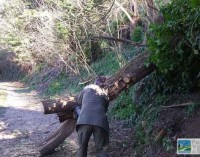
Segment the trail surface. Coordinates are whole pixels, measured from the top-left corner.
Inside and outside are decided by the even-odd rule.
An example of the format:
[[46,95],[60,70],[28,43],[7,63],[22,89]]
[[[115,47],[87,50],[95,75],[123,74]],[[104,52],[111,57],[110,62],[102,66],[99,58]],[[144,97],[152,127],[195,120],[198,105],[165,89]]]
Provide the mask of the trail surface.
[[[0,82],[0,157],[39,157],[40,155],[37,147],[39,143],[60,127],[61,123],[60,125],[58,118],[55,114],[44,115],[41,107],[42,105],[38,97],[36,92],[24,87],[21,83],[17,82]],[[130,157],[134,156],[132,144],[133,140],[132,136],[134,131],[131,129],[122,129],[122,124],[120,122],[110,121],[110,140],[109,153],[110,157],[121,157],[123,156]],[[77,137],[77,133],[75,131],[55,150],[54,154],[48,155],[48,157],[75,157],[78,148]],[[93,138],[91,138],[88,148],[88,157],[95,157],[95,147]]]
[[[34,156],[36,157],[40,155],[37,149],[37,144],[40,142],[52,132],[56,130],[60,125],[60,124],[56,115],[44,115],[41,110],[41,105],[40,101],[37,97],[37,93],[35,91],[31,91],[27,88],[24,88],[23,85],[17,82],[5,82],[0,84],[0,91],[2,96],[0,98],[0,151],[1,157],[28,157]],[[63,145],[57,149],[62,149],[62,147],[66,147],[64,152],[58,151],[53,154],[48,156],[60,156],[58,157],[67,156],[73,156],[77,148],[76,136],[74,132],[71,137],[65,141]]]

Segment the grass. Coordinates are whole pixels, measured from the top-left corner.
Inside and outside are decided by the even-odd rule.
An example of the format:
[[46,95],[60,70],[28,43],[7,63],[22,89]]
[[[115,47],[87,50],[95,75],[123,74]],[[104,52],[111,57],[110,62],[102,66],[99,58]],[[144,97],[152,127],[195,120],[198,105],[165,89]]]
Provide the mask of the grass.
[[[88,84],[80,84],[78,83],[83,82],[82,79],[87,80],[92,77],[88,73],[85,69],[82,69],[79,76],[74,76],[70,77],[69,75],[65,73],[61,73],[58,77],[52,79],[51,83],[49,84],[45,87],[41,96],[44,97],[48,97],[53,98],[62,95],[63,93],[67,93],[76,94],[83,89],[83,87]],[[95,62],[90,65],[90,66],[94,73],[92,74],[99,75],[113,76],[120,68],[119,61],[115,53],[113,52],[104,52],[104,53],[103,57],[102,57]],[[30,83],[31,89],[37,89],[38,85],[42,83],[47,77],[48,79],[48,75],[43,78],[40,77],[40,73],[45,66],[48,66],[41,64],[43,65],[38,65],[38,69],[35,74],[29,77],[25,78],[24,79],[23,81],[27,82],[25,83]],[[121,52],[124,59],[124,60],[128,61],[133,57],[137,50],[133,47],[127,47],[126,45],[123,52]]]
[[[87,84],[79,84],[81,81],[82,83],[81,78],[88,78],[90,77],[85,69],[82,69],[80,72],[80,76],[74,76],[70,77],[63,73],[49,85],[48,89],[46,90],[44,94],[51,97],[55,97],[61,94],[66,91],[67,93],[76,94],[83,89],[83,87]],[[104,75],[110,76],[120,69],[117,59],[114,53],[107,53],[103,58],[97,61],[91,65],[92,70],[93,68],[94,73]]]
[[80,85],[79,84],[80,81],[78,77],[71,77],[67,76],[65,74],[61,75],[56,79],[49,85],[48,90],[47,88],[44,94],[49,96],[51,97],[55,97],[59,95],[60,95],[65,92],[69,93],[74,94],[78,93],[78,91],[81,91],[83,87],[84,86]]
[[110,74],[110,76],[117,72],[120,68],[117,58],[114,53],[110,52],[111,53],[107,53],[104,58],[103,58],[100,60],[96,62],[91,65],[92,69],[94,70],[96,74],[107,75],[109,76]]

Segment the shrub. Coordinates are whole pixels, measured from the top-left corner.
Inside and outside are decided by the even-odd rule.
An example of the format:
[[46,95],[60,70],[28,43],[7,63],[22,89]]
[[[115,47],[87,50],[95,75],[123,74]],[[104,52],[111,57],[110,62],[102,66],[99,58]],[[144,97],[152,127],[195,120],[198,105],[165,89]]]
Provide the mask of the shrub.
[[131,36],[131,40],[137,42],[141,42],[142,40],[142,28],[143,27],[140,26],[136,27],[136,29],[132,32]]
[[158,69],[173,85],[177,86],[181,86],[185,88],[191,87],[196,84],[194,82],[200,70],[200,38],[199,34],[200,22],[200,7],[192,8],[190,1],[186,0],[173,0],[170,4],[166,6],[161,9],[164,19],[164,24],[155,24],[150,26],[150,31],[148,39],[148,47],[151,52],[150,61],[156,65]]

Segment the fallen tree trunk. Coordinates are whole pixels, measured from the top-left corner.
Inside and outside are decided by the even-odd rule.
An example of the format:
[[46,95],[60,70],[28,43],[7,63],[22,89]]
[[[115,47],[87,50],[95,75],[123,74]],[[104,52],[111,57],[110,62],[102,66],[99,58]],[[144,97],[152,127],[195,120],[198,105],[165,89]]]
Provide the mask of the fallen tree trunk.
[[117,73],[111,77],[107,80],[107,86],[109,93],[109,97],[110,101],[114,99],[124,90],[140,81],[142,79],[149,74],[154,71],[154,67],[153,65],[149,65],[148,67],[145,66],[145,62],[148,57],[149,57],[149,53],[145,52],[147,53],[143,53],[138,56],[131,61]]
[[[106,83],[106,88],[108,89],[108,93],[110,101],[116,98],[121,92],[122,91],[132,85],[133,85],[138,82],[143,78],[154,70],[154,66],[152,64],[148,67],[145,66],[145,61],[149,56],[150,55],[146,52],[141,54],[135,58],[131,61],[117,73],[113,76],[108,79]],[[70,96],[70,97],[60,100],[46,100],[42,101],[44,109],[44,113],[46,114],[59,113],[57,114],[61,122],[72,117],[66,115],[72,112],[73,107],[77,104],[76,101],[76,97],[74,97]],[[65,117],[67,118],[65,120],[64,116]],[[65,113],[67,114],[62,114]]]
[[75,97],[70,96],[64,99],[50,100],[52,99],[44,100],[42,101],[44,112],[43,110],[44,114],[48,114],[57,113],[65,111],[72,111],[73,107],[77,104],[75,100]]
[[39,144],[38,143],[39,148],[38,148],[39,150],[41,155],[46,155],[52,153],[56,147],[66,139],[75,129],[76,124],[76,120],[74,119],[68,119],[70,120],[66,120],[58,130],[52,134],[47,138]]
[[[49,100],[43,101],[44,111],[45,114],[57,113],[58,116],[60,121],[61,122],[65,121],[61,128],[58,129],[53,135],[48,138],[39,146],[39,150],[42,155],[46,154],[51,151],[55,149],[58,145],[68,137],[74,129],[76,124],[76,120],[72,119],[73,115],[72,110],[74,106],[76,103],[76,98],[74,97],[69,97],[64,100]],[[148,67],[145,66],[145,61],[149,56],[150,55],[146,52],[141,54],[134,59],[113,76],[108,79],[106,85],[107,83],[106,88],[108,89],[108,93],[110,100],[110,101],[114,99],[124,90],[138,82],[153,71],[155,66],[151,65]]]

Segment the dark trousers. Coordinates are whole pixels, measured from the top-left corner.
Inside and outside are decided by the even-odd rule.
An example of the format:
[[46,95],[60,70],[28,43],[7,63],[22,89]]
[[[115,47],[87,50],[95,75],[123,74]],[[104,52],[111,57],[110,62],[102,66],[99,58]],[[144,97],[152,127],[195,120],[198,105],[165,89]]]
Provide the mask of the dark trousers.
[[77,130],[78,132],[78,137],[79,147],[77,155],[77,157],[87,157],[87,155],[88,143],[91,136],[93,133],[95,144],[96,149],[97,157],[108,157],[107,151],[106,150],[109,143],[109,136],[108,134],[105,130],[100,127],[92,125],[79,125]]

